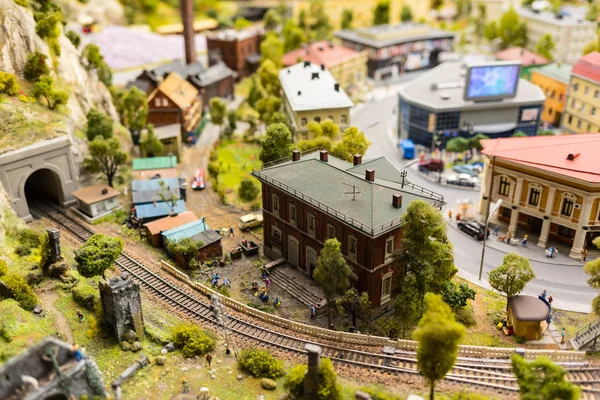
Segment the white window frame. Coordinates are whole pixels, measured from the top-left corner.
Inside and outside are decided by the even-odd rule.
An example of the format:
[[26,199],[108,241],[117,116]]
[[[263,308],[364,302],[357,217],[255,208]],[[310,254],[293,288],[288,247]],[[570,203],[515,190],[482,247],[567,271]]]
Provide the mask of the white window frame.
[[294,226],[298,225],[297,224],[297,219],[298,217],[297,212],[297,208],[295,204],[291,203],[289,205],[289,222]]
[[[315,216],[311,213],[307,213],[307,232],[309,235],[314,237],[315,235],[316,224],[316,220]],[[312,222],[312,229],[311,226],[311,220]]]
[[[393,271],[391,271],[382,276],[381,281],[381,294],[380,305],[382,305],[389,301],[391,299],[392,285],[392,279]],[[388,280],[389,280],[389,286],[388,293],[384,294],[385,287]]]
[[[356,237],[354,235],[350,234],[349,236],[348,234],[348,252],[347,250],[348,257],[355,260],[357,258],[358,248],[358,241]],[[352,246],[354,243],[354,251],[352,251]]]
[[277,194],[272,194],[272,211],[274,215],[279,216],[279,212],[280,208],[279,198]]
[[[385,244],[385,259],[386,261],[390,259],[392,256],[394,249],[394,238],[395,237],[391,236],[387,238]],[[391,251],[388,252],[388,244],[391,244]]]

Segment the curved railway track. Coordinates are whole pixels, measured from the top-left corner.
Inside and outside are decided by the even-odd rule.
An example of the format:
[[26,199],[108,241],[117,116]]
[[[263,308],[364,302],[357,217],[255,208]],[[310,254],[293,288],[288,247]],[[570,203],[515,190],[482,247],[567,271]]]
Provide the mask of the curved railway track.
[[[323,350],[323,356],[328,357],[335,363],[368,371],[375,371],[396,375],[404,373],[414,375],[418,374],[416,359],[414,355],[393,356],[344,348],[302,339],[256,325],[252,320],[243,319],[236,315],[228,315],[227,328],[238,338],[248,342],[260,342],[262,346],[281,350],[296,354],[305,354],[305,344],[311,343],[319,345]],[[150,270],[124,251],[115,262],[120,269],[127,272],[147,290],[154,295],[191,318],[214,327],[219,328],[207,301],[189,294]],[[482,360],[470,359],[459,359],[453,369],[446,377],[446,381],[460,385],[469,385],[506,394],[516,394],[518,387],[509,363],[505,360],[486,363]],[[30,207],[32,214],[37,217],[44,217],[56,223],[81,242],[86,241],[94,232],[62,211],[46,205],[38,204]],[[578,367],[567,367],[569,380],[581,386],[584,399],[600,398],[600,368]]]

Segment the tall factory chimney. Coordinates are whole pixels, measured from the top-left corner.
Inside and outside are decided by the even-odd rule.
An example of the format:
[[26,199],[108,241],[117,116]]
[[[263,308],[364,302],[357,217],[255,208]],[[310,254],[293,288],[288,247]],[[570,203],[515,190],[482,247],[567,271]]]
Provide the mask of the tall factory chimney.
[[194,15],[193,8],[193,0],[180,0],[180,5],[182,17],[184,42],[186,63],[187,65],[192,64],[196,62],[196,55],[194,39],[195,32],[193,26]]

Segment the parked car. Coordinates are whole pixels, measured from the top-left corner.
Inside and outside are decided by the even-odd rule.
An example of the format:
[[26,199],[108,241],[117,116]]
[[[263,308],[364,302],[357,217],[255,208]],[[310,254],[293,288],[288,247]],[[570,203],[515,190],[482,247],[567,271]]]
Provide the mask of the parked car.
[[[468,221],[462,220],[457,223],[458,228],[462,231],[473,237],[478,240],[483,240],[484,237],[485,227],[484,225],[476,221]],[[487,236],[489,237],[490,233],[488,229]]]
[[424,172],[431,171],[436,172],[440,172],[444,170],[444,163],[443,161],[439,159],[434,159],[432,158],[427,160],[419,161],[418,165],[419,171]]
[[398,147],[402,150],[403,154],[403,159],[413,159],[415,155],[415,146],[413,141],[408,139],[406,140],[402,140],[398,145]]
[[471,176],[476,176],[478,175],[480,171],[479,167],[469,164],[461,164],[457,165],[453,165],[453,171],[459,174],[467,174]]
[[454,174],[446,177],[446,183],[449,184],[461,186],[474,187],[478,184],[478,178],[474,177],[469,174]]
[[205,188],[205,177],[204,179],[205,174],[203,169],[195,169],[194,172],[194,177],[192,180],[191,186],[193,190],[201,190]]
[[252,229],[263,225],[263,216],[260,212],[256,214],[248,214],[241,217],[240,220],[239,227],[241,231],[248,231]]

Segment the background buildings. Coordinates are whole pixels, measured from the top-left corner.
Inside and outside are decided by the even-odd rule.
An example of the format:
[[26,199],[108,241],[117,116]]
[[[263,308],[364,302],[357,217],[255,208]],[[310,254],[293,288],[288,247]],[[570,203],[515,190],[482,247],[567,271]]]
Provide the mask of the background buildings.
[[568,133],[600,132],[600,53],[595,52],[582,57],[573,67],[566,100],[565,111],[562,121],[562,128]]

